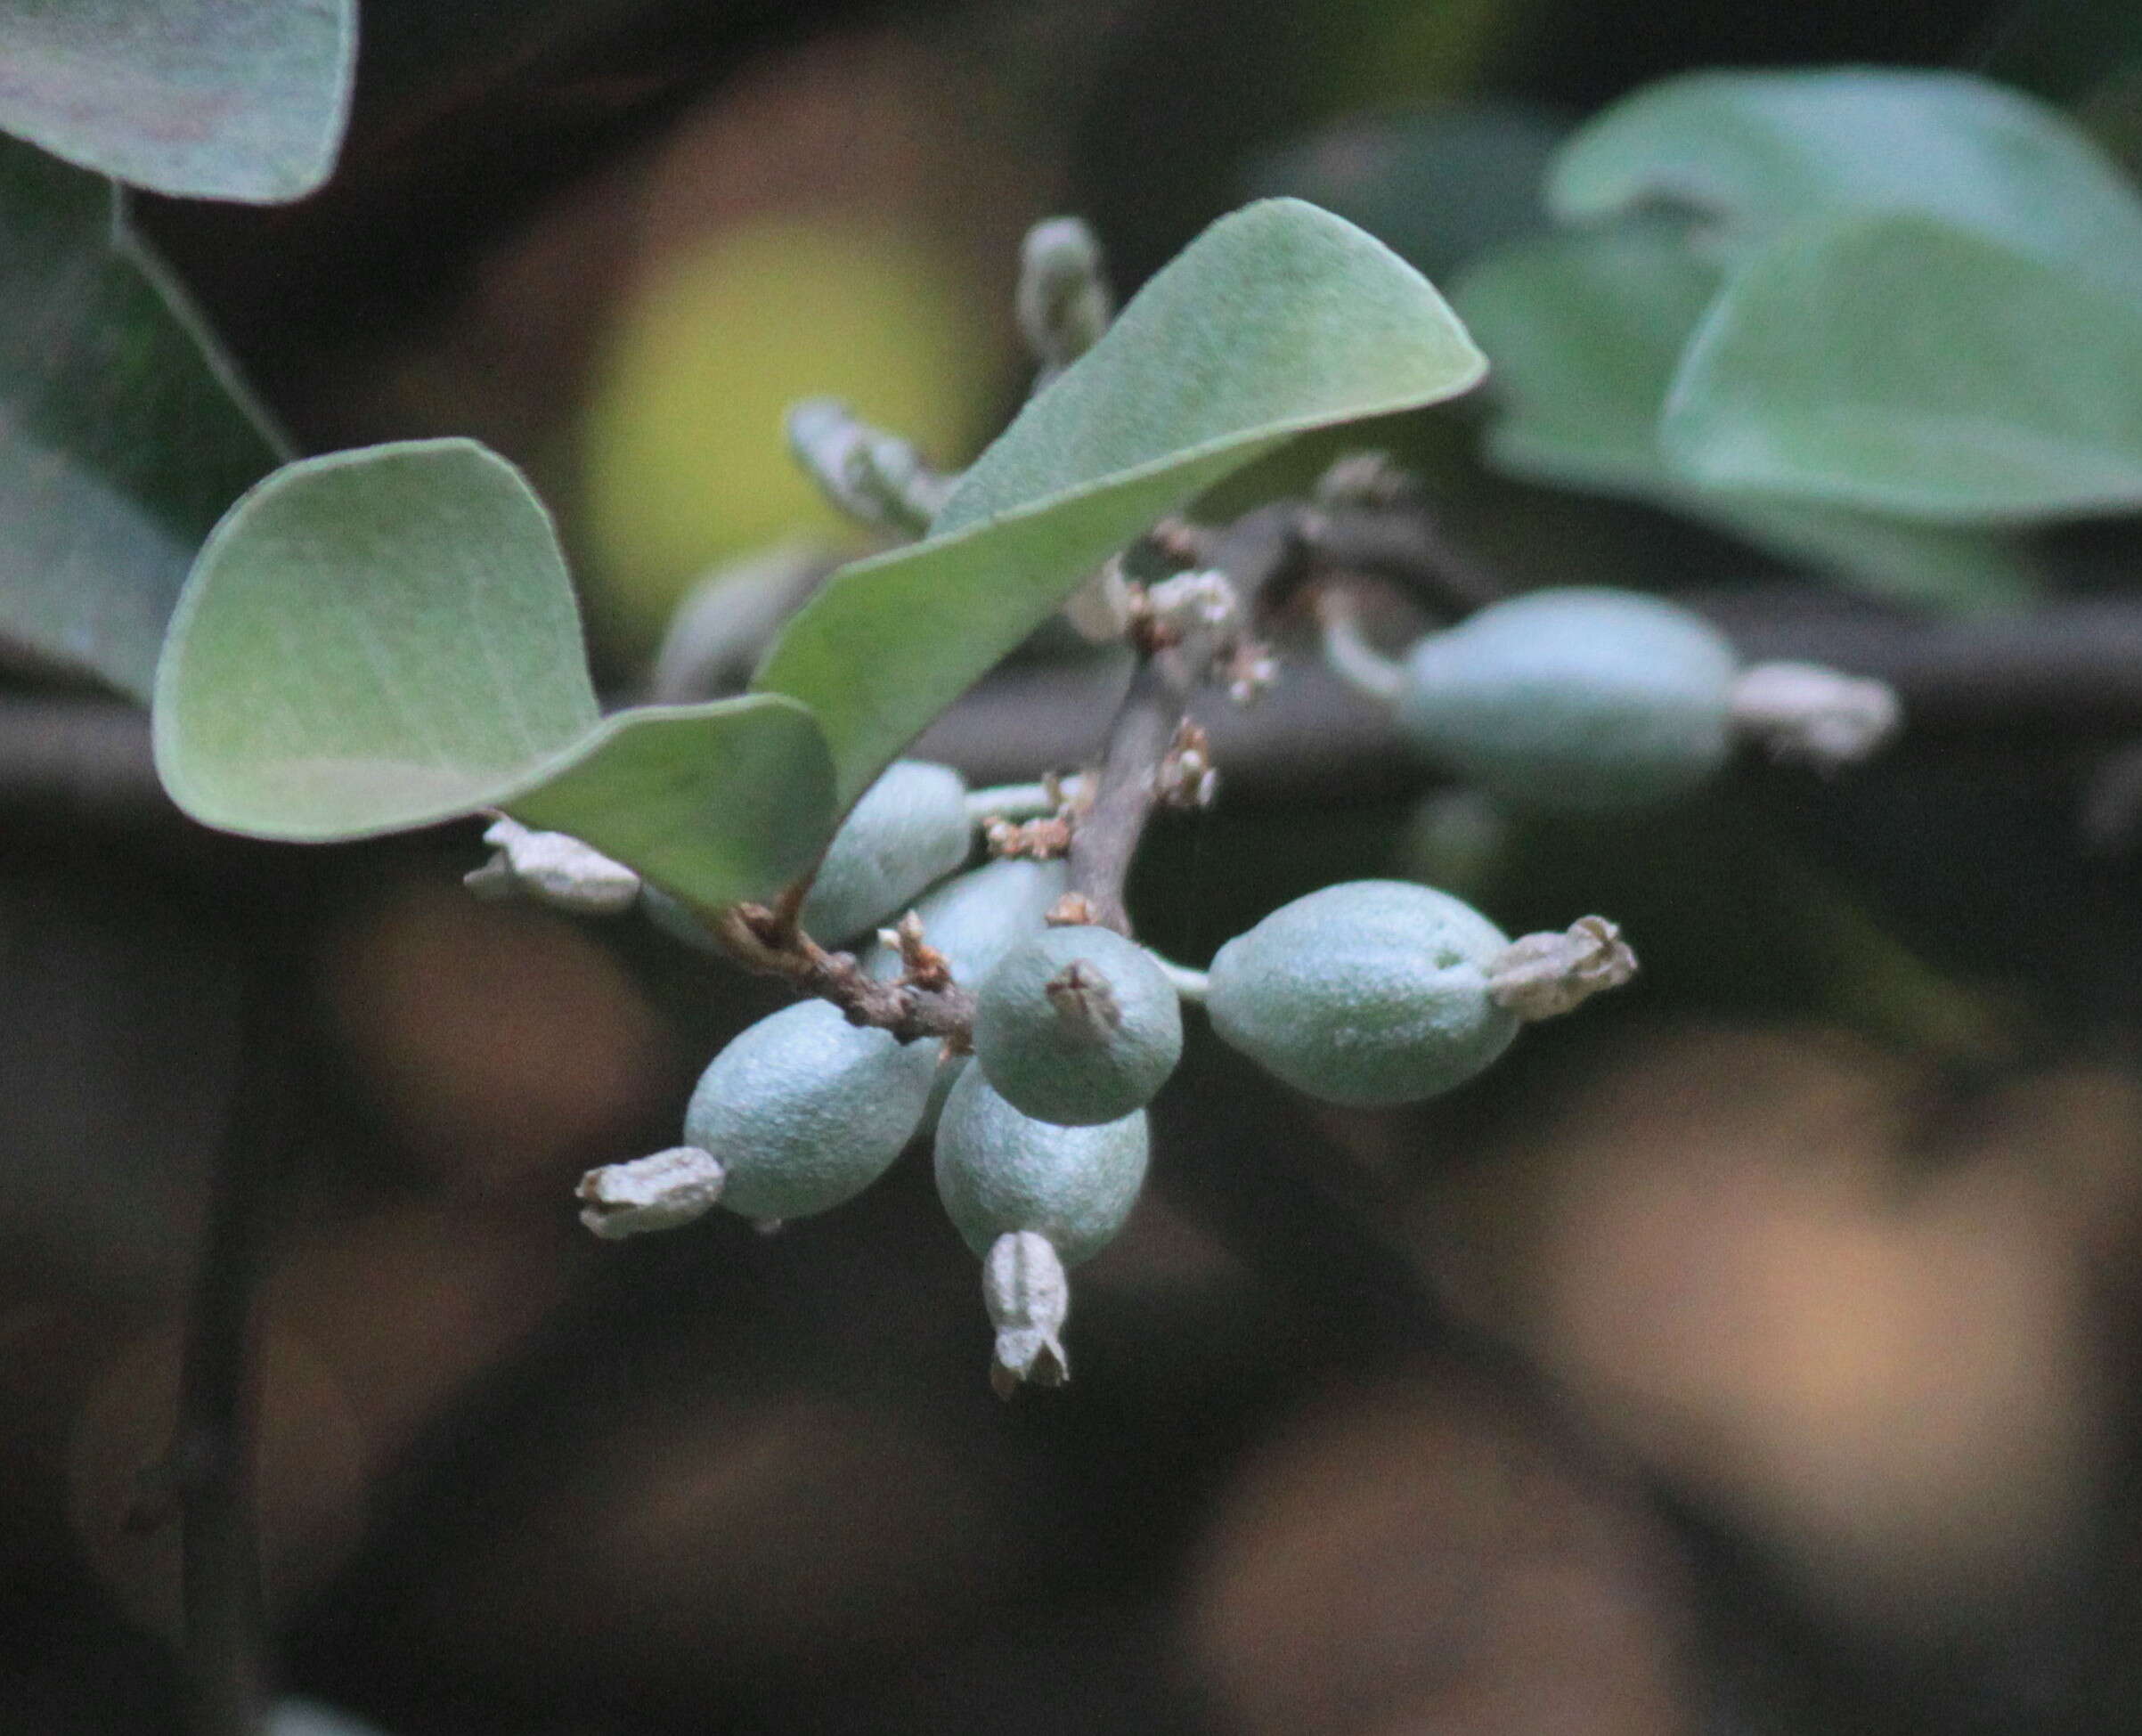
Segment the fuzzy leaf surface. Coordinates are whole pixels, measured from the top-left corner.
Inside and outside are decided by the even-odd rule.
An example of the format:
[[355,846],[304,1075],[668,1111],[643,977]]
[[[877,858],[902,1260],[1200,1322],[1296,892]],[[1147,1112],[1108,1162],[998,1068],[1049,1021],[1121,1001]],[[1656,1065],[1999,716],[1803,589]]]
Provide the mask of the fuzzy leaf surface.
[[209,540],[181,599],[158,679],[154,728],[159,770],[174,800],[202,822],[253,836],[315,843],[379,835],[496,807],[533,826],[569,832],[686,898],[710,904],[770,895],[807,867],[830,828],[831,764],[815,720],[796,703],[769,696],[598,716],[574,593],[549,516],[513,466],[471,441],[406,442],[299,461],[279,471],[240,501]]
[[1438,291],[1381,244],[1341,219],[1296,200],[1256,203],[1217,222],[1140,291],[1098,344],[1037,397],[969,470],[921,542],[844,568],[800,612],[771,650],[754,686],[803,701],[820,719],[837,768],[835,806],[844,809],[930,721],[1040,624],[1100,562],[1226,476],[1301,431],[1438,402],[1475,384],[1486,365]]
[[179,196],[265,203],[293,200],[318,188],[331,170],[346,125],[356,42],[355,0],[0,0],[0,126],[77,165],[155,192]]

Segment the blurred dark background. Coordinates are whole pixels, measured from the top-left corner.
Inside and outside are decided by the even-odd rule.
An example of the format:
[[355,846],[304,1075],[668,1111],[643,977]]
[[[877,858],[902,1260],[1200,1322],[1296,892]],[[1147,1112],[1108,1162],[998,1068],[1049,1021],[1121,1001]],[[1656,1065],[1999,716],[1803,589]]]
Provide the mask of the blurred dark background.
[[[1405,1113],[1341,1113],[1293,1098],[1201,1038],[1157,1113],[1153,1185],[1125,1238],[1081,1276],[1067,1390],[993,1399],[974,1271],[914,1156],[858,1203],[766,1239],[731,1218],[615,1247],[578,1228],[570,1188],[583,1168],[669,1144],[697,1068],[772,997],[628,922],[596,927],[465,896],[474,827],[356,849],[277,851],[200,833],[161,804],[129,719],[0,735],[0,1728],[38,1734],[175,1729],[175,1537],[123,1525],[137,1471],[163,1448],[210,1178],[235,1097],[268,1088],[286,1111],[260,1316],[262,1490],[278,1668],[287,1689],[404,1736],[1204,1732],[1221,1736],[2142,1731],[2142,1515],[2134,1411],[2142,1161],[2133,707],[1959,699],[1935,686],[1896,752],[1842,780],[1754,766],[1670,820],[1544,832],[1494,826],[1373,745],[1332,775],[1265,766],[1152,840],[1134,892],[1143,932],[1193,961],[1288,896],[1349,876],[1407,872],[1454,886],[1513,932],[1601,909],[1625,922],[1648,966],[1638,990],[1552,1029],[1456,1097]],[[355,118],[337,178],[309,201],[266,210],[151,201],[144,221],[304,447],[465,432],[521,462],[561,517],[606,676],[629,692],[696,580],[774,544],[834,559],[857,545],[789,469],[778,420],[790,399],[831,391],[956,464],[985,442],[1025,389],[1008,304],[1019,236],[1045,215],[1087,216],[1126,294],[1215,216],[1259,192],[1299,191],[1374,227],[1436,275],[1521,223],[1545,139],[1625,89],[1687,66],[1877,62],[1992,69],[2070,109],[2117,152],[2142,142],[2142,23],[2119,1],[1763,7],[1706,0],[991,0],[908,5],[367,0]],[[1747,549],[1648,509],[1548,493],[1484,472],[1465,409],[1373,431],[1425,474],[1455,536],[1513,580],[1650,583],[1702,599],[1755,640],[1812,618],[1845,654],[1885,622]],[[2127,620],[2133,526],[2051,540],[2061,585]],[[1087,753],[1106,720],[1073,712],[1043,769]],[[981,726],[950,750],[992,775]]]

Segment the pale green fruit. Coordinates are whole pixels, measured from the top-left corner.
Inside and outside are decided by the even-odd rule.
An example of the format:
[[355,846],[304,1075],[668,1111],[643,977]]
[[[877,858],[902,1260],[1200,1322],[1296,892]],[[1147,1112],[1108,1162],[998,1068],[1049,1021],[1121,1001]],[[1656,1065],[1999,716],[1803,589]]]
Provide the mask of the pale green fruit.
[[[957,982],[971,989],[977,987],[1012,946],[1045,927],[1045,917],[1068,887],[1068,871],[1063,862],[1005,859],[993,861],[939,885],[916,905],[926,941],[947,958]],[[873,976],[888,977],[899,974],[899,958],[888,949],[877,948],[869,955],[867,968]]]
[[1486,969],[1510,942],[1478,911],[1445,893],[1408,882],[1364,881],[1332,885],[1286,905],[1219,950],[1210,968],[1206,1007],[1221,1039],[1307,1096],[1356,1106],[1392,1104],[1436,1096],[1470,1079],[1498,1057],[1517,1032],[1517,1017],[1493,1002]]
[[695,1089],[685,1117],[685,1142],[713,1154],[726,1168],[721,1206],[755,1220],[781,1220],[824,1211],[861,1192],[890,1166],[917,1129],[933,1085],[940,1045],[926,1041],[903,1046],[883,1030],[851,1025],[838,1007],[812,998],[778,1012],[738,1034],[714,1059]]
[[[971,989],[981,982],[1006,952],[1027,935],[1044,931],[1046,914],[1068,889],[1068,870],[1063,860],[1040,861],[1006,859],[992,861],[937,886],[916,906],[928,943],[946,957],[957,982]],[[935,1129],[949,1090],[971,1062],[963,1055],[945,1060],[924,1117],[924,1130]],[[881,945],[866,955],[865,968],[874,977],[886,980],[900,974],[898,954]]]
[[1096,1254],[1120,1230],[1136,1201],[1148,1163],[1148,1132],[1143,1110],[1097,1127],[1067,1127],[1024,1116],[995,1091],[980,1068],[969,1067],[953,1087],[938,1129],[935,1153],[936,1185],[949,1218],[973,1252],[984,1257],[1000,1235],[1028,1230],[1047,1237],[1067,1267]]
[[1609,589],[1560,589],[1535,592],[1486,607],[1449,631],[1423,638],[1410,652],[1396,708],[1397,723],[1410,740],[1433,761],[1495,797],[1537,810],[1582,811],[1649,805],[1685,794],[1718,771],[1731,750],[1730,702],[1739,664],[1731,645],[1702,618],[1660,599]]
[[1115,1121],[1149,1102],[1170,1076],[1180,1056],[1183,1037],[1179,1004],[1172,984],[1142,947],[1113,931],[1092,925],[1067,925],[1047,929],[1009,950],[980,987],[973,1025],[974,1056],[997,1092],[1022,1113],[1043,1121],[1081,1128]]
[[916,760],[895,762],[865,793],[837,829],[800,912],[804,931],[823,942],[839,942],[903,913],[926,887],[961,867],[969,852],[973,827],[965,809],[966,785],[955,770]]

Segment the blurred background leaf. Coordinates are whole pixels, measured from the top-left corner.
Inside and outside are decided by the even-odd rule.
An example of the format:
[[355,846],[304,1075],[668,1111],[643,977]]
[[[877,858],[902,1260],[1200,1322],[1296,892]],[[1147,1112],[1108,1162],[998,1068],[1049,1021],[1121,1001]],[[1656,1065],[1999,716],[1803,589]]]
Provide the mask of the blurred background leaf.
[[1677,471],[1716,485],[1964,524],[2134,511],[2142,497],[2142,272],[2125,295],[2108,292],[2097,277],[2043,261],[1948,223],[1885,214],[1792,228],[1733,276],[1682,359],[1660,423],[1666,457]]
[[232,500],[275,463],[278,449],[223,355],[160,265],[134,233],[113,184],[12,140],[0,139],[0,648],[146,699],[167,620],[195,550]]
[[1588,121],[1561,148],[1547,182],[1547,204],[1563,220],[1591,221],[1655,204],[1684,210],[1705,225],[1698,234],[1732,264],[1788,226],[1812,217],[1860,211],[1918,212],[2120,286],[2142,281],[2142,201],[2105,156],[2057,111],[2015,92],[1966,75],[1902,69],[1848,69],[1814,72],[1701,72],[1649,86]]

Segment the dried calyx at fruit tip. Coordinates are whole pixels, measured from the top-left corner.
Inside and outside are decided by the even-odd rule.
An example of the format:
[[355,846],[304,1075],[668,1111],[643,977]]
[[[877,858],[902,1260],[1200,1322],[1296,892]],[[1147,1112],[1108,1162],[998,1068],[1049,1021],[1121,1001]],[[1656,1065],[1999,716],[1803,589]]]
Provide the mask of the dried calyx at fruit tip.
[[574,837],[563,833],[533,830],[501,814],[487,827],[483,839],[495,852],[485,866],[464,876],[464,884],[479,897],[505,898],[518,895],[584,915],[615,915],[628,909],[640,894],[641,879],[634,870],[605,856]]
[[605,1166],[585,1173],[576,1191],[584,1204],[580,1215],[582,1224],[599,1237],[611,1240],[674,1227],[699,1218],[720,1202],[726,1173],[724,1165],[710,1153],[689,1145],[668,1149],[627,1162]]
[[1743,672],[1731,691],[1731,715],[1735,728],[1755,739],[1775,760],[1804,762],[1826,773],[1867,758],[1892,738],[1902,724],[1902,708],[1895,690],[1884,681],[1849,674],[1820,664],[1780,661],[1757,664]]
[[1600,916],[1586,916],[1562,933],[1544,932],[1521,936],[1487,966],[1487,991],[1498,1005],[1528,1023],[1569,1013],[1595,993],[1627,983],[1640,968],[1634,953],[1622,939],[1618,925]]
[[1070,1303],[1069,1281],[1055,1248],[1046,1237],[1030,1230],[1003,1234],[992,1243],[982,1262],[985,1307],[997,1336],[990,1371],[991,1386],[1000,1398],[1009,1398],[1021,1383],[1054,1387],[1065,1383],[1069,1377],[1068,1360],[1060,1339]]

